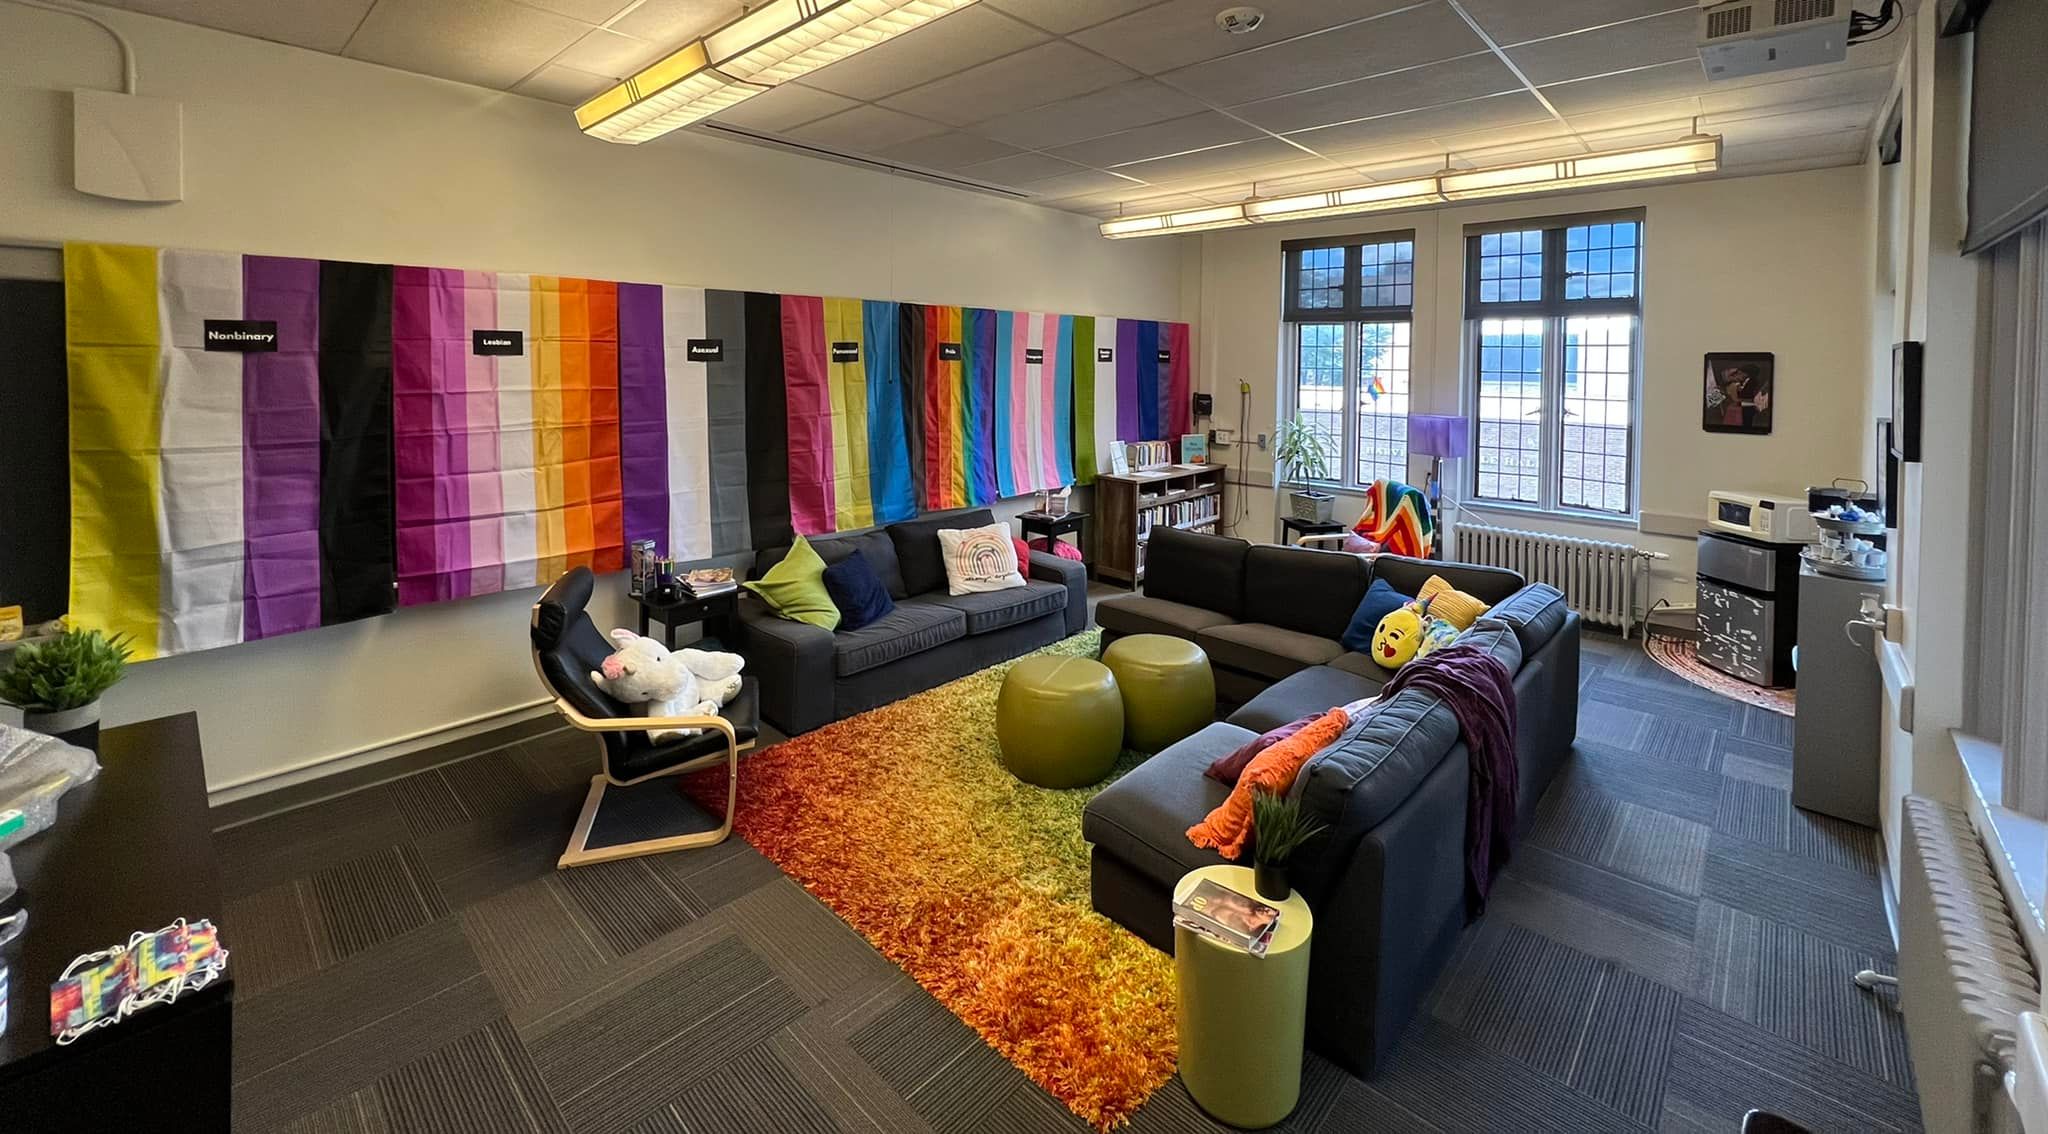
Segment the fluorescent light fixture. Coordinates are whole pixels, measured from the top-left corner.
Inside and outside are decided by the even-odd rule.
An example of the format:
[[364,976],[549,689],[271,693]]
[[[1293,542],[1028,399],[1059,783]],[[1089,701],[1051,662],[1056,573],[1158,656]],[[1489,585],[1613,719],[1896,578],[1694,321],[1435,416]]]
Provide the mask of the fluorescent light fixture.
[[1298,220],[1440,204],[1446,201],[1547,192],[1706,173],[1718,170],[1722,139],[1717,136],[1693,135],[1671,143],[1554,160],[1467,171],[1448,171],[1431,177],[1366,184],[1342,189],[1274,198],[1253,198],[1240,204],[1107,220],[1098,227],[1103,236],[1116,239]]
[[770,0],[704,37],[691,43],[576,108],[578,127],[596,138],[628,144],[644,142],[728,108],[770,88],[895,37],[969,4],[976,0]]
[[1244,206],[1245,213],[1254,222],[1284,221],[1351,214],[1432,204],[1442,202],[1434,177],[1394,182],[1379,183],[1304,195],[1247,201]]
[[1104,221],[1098,228],[1103,236],[1115,239],[1171,232],[1189,232],[1241,226],[1249,223],[1243,205],[1228,205]]
[[1564,159],[1479,170],[1446,172],[1437,178],[1444,198],[1456,200],[1563,190],[1713,172],[1718,168],[1721,142],[1719,137],[1694,136],[1669,144]]

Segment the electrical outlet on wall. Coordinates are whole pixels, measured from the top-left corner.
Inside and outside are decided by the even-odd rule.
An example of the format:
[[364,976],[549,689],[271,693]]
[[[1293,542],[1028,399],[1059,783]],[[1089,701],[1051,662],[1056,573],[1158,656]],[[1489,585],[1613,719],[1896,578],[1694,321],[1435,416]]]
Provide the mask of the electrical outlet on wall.
[[1262,451],[1267,449],[1268,445],[1268,435],[1264,433],[1260,433],[1256,435],[1256,445]]

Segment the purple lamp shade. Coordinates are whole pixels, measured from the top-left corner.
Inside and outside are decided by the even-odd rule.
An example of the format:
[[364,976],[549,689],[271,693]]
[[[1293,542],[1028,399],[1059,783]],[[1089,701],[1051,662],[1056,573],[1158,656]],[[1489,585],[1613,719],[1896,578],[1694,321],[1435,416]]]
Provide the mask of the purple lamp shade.
[[1470,440],[1470,424],[1467,418],[1459,415],[1409,415],[1408,420],[1409,449],[1414,453],[1446,459],[1461,458],[1468,455]]

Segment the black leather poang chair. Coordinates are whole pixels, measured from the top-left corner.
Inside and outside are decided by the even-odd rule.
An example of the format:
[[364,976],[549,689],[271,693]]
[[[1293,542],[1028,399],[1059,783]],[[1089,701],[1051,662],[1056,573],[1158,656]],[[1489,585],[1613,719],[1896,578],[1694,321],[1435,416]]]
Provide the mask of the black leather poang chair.
[[[613,651],[613,645],[594,625],[585,611],[595,583],[591,570],[578,566],[553,583],[532,608],[530,633],[536,668],[558,711],[574,728],[594,735],[600,747],[601,772],[594,776],[570,843],[557,865],[562,868],[716,844],[730,835],[736,804],[739,752],[753,748],[758,733],[758,687],[753,678],[744,678],[741,691],[719,716],[643,717],[596,686],[590,676]],[[687,830],[701,815],[674,790],[622,794],[607,811],[606,791],[713,766],[723,761],[727,768],[727,797],[722,824],[713,830]],[[657,743],[648,737],[649,727],[702,729],[691,735]]]

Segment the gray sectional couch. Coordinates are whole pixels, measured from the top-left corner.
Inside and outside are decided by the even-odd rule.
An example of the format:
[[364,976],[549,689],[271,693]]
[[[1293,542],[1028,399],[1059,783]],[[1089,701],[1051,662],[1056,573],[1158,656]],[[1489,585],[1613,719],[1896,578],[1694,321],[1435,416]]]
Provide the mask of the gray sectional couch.
[[[1038,551],[1023,568],[1027,586],[1002,591],[949,596],[936,533],[941,529],[985,526],[995,521],[988,508],[926,517],[859,532],[816,537],[808,541],[829,566],[858,550],[869,561],[895,601],[894,612],[856,630],[837,633],[778,617],[750,592],[740,592],[736,650],[747,658],[746,674],[759,680],[761,715],[786,734],[794,735],[919,692],[1081,632],[1087,626],[1086,573],[1083,564]],[[759,552],[749,576],[757,578],[787,555],[787,547]]]
[[[1161,529],[1148,550],[1146,594],[1104,599],[1095,614],[1107,636],[1160,632],[1194,640],[1210,653],[1220,697],[1243,703],[1229,716],[1151,758],[1099,794],[1084,810],[1094,907],[1161,949],[1171,949],[1170,890],[1183,873],[1224,860],[1190,843],[1184,832],[1224,800],[1230,789],[1202,775],[1207,765],[1264,730],[1377,692],[1389,674],[1336,640],[1375,574],[1412,595],[1432,573],[1494,605],[1462,638],[1499,659],[1513,675],[1517,702],[1517,835],[1526,831],[1543,792],[1569,753],[1577,726],[1580,622],[1557,591],[1494,568],[1271,546]],[[1310,1046],[1358,1075],[1368,1074],[1394,1043],[1449,956],[1468,917],[1463,846],[1471,758],[1451,710],[1432,694],[1408,688],[1386,704],[1360,732],[1310,760],[1292,793],[1331,830],[1290,862],[1290,878],[1316,914],[1307,1020]]]

